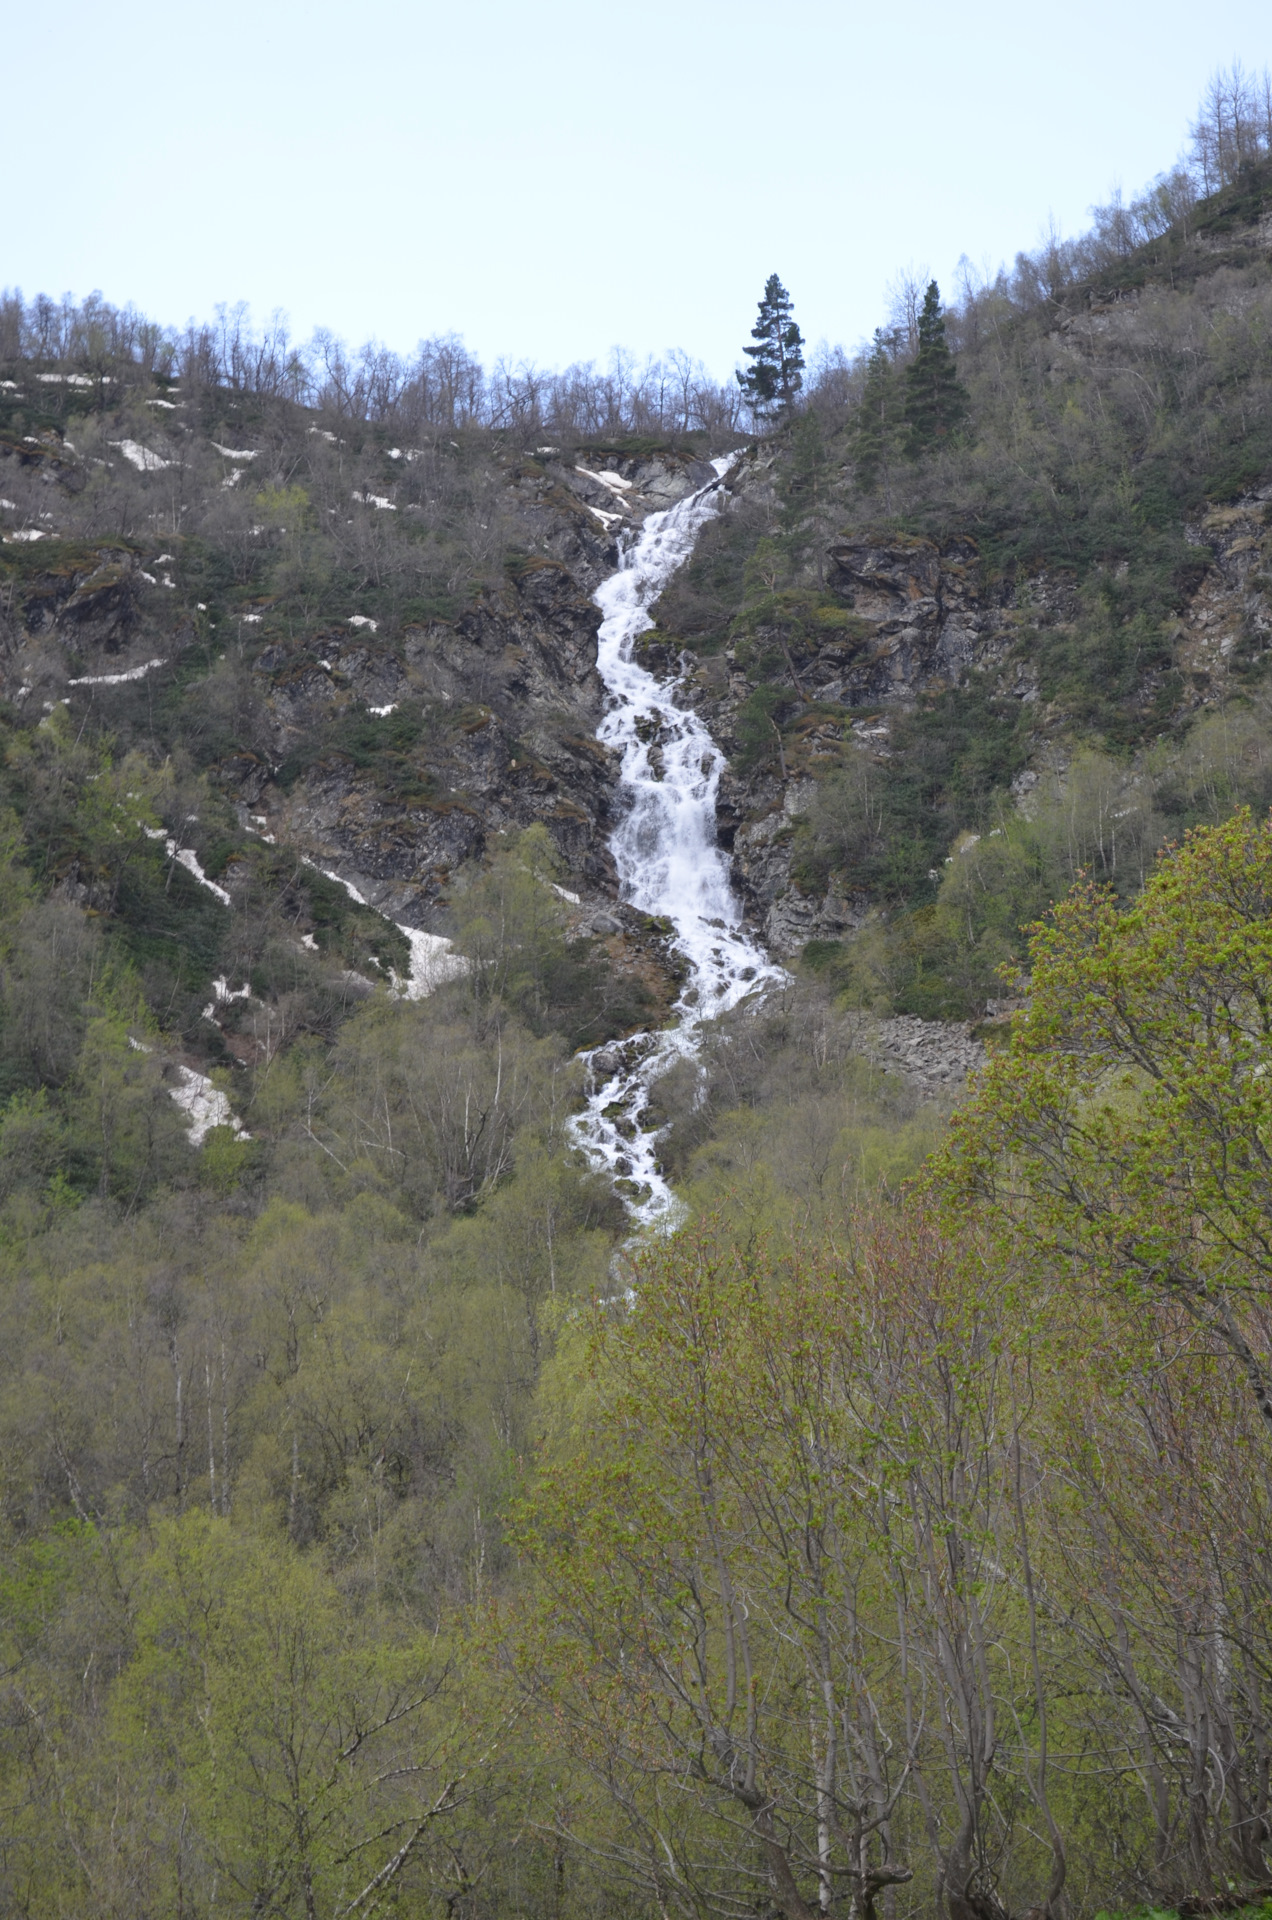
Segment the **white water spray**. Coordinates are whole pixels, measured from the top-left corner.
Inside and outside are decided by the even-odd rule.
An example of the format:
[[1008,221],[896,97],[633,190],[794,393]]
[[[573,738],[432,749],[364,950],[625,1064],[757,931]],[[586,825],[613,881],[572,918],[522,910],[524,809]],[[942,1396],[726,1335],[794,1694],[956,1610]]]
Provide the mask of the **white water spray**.
[[679,681],[660,682],[632,659],[636,638],[654,625],[647,609],[691,552],[698,532],[719,510],[719,483],[731,460],[715,461],[716,479],[667,511],[651,515],[594,598],[604,615],[598,636],[598,668],[611,700],[597,738],[622,752],[620,780],[628,805],[611,841],[622,897],[645,913],[671,921],[676,948],[687,965],[686,983],[673,1008],[674,1025],[593,1050],[588,1059],[590,1092],[585,1110],[573,1122],[574,1137],[596,1167],[608,1169],[634,1218],[644,1226],[671,1226],[681,1207],[657,1165],[656,1132],[643,1123],[650,1085],[678,1059],[698,1054],[703,1022],[719,1016],[759,989],[787,977],[741,929],[741,909],[716,840],[714,807],[724,759],[698,715],[677,700]]

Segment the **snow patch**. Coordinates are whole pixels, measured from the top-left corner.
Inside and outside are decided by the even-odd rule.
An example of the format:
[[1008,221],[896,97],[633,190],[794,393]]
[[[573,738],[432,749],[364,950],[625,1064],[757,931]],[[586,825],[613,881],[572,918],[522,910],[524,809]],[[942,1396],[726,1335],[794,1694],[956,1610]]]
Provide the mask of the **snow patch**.
[[[201,1147],[209,1131],[218,1126],[230,1126],[236,1139],[247,1140],[251,1137],[234,1115],[227,1096],[215,1087],[209,1078],[180,1063],[173,1063],[178,1079],[177,1084],[166,1083],[166,1090],[174,1101],[190,1118],[189,1142],[192,1147]],[[153,1054],[154,1048],[128,1035],[128,1044],[131,1049],[146,1054]]]
[[373,633],[378,630],[378,622],[370,617],[361,615],[355,615],[348,618],[348,624],[358,628],[364,628]]
[[[390,921],[408,942],[411,957],[410,974],[405,982],[391,969],[390,977],[393,991],[399,997],[417,999],[425,997],[446,981],[462,976],[468,971],[469,963],[463,956],[455,954],[450,939]],[[379,913],[353,883],[335,872],[317,866],[316,862],[306,858],[306,863],[343,888],[354,903]]]
[[227,977],[223,976],[213,980],[214,999],[203,1010],[202,1017],[206,1020],[214,1021],[215,1009],[217,1005],[229,1004],[240,1000],[247,1001],[252,997],[249,983],[236,990],[230,989]]
[[238,450],[227,447],[215,442],[211,442],[212,447],[225,457],[235,461],[250,462],[257,458],[259,450]]
[[174,1068],[179,1077],[177,1085],[167,1087],[176,1104],[190,1116],[189,1141],[193,1147],[201,1146],[210,1130],[222,1126],[230,1127],[236,1139],[248,1141],[251,1137],[234,1115],[228,1097],[214,1086],[210,1079],[179,1063]]
[[380,706],[372,706],[368,708],[368,712],[375,717],[386,717],[396,710],[398,703],[390,703]]
[[159,471],[170,467],[172,463],[142,444],[130,439],[124,439],[108,443],[118,449],[134,467],[143,472]]
[[73,677],[68,680],[67,684],[78,686],[87,685],[114,685],[141,680],[151,671],[164,665],[165,658],[155,657],[135,668],[115,674]]
[[194,851],[188,848],[180,848],[173,837],[166,834],[164,828],[143,828],[144,833],[151,839],[164,839],[166,855],[184,867],[197,882],[213,894],[226,906],[233,905],[229,893],[206,875]]
[[598,482],[614,493],[621,494],[633,489],[633,483],[613,470],[591,470],[576,464],[575,471]]
[[193,850],[188,848],[176,848],[175,843],[169,840],[166,847],[169,854],[193,876],[196,881],[228,907],[232,905],[231,895],[207,876]]
[[4,536],[6,543],[25,542],[31,542],[50,537],[45,531],[37,529],[23,529]]
[[351,496],[354,501],[371,506],[379,510],[397,511],[397,507],[385,497],[376,495],[368,491],[362,492],[355,489]]
[[408,941],[411,957],[410,974],[407,981],[401,982],[395,972],[392,976],[394,990],[399,996],[414,1000],[425,997],[447,981],[463,976],[469,970],[469,963],[463,956],[455,954],[449,939],[399,924],[398,929]]

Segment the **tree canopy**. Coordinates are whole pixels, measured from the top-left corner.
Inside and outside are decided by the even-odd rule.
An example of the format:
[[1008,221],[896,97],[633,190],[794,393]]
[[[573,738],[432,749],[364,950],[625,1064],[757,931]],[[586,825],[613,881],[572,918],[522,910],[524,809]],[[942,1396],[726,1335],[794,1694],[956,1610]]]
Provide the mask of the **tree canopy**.
[[754,344],[743,349],[752,362],[749,368],[738,370],[736,378],[753,413],[760,419],[790,410],[802,387],[804,366],[803,337],[793,315],[792,299],[775,273],[767,280],[752,335]]
[[954,359],[948,344],[938,285],[935,279],[929,283],[918,319],[916,352],[906,371],[906,418],[908,451],[915,457],[949,439],[967,412],[967,396],[958,378]]
[[889,476],[891,464],[901,443],[903,427],[904,403],[890,349],[891,341],[882,329],[876,329],[872,348],[865,367],[861,401],[856,424],[853,448],[858,486],[868,492],[880,486],[887,502],[890,498]]
[[1272,819],[1260,824],[1243,808],[1218,827],[1196,830],[1163,857],[1134,907],[1122,913],[1111,890],[1085,883],[1059,904],[1031,940],[1027,1009],[1017,1016],[1008,1048],[992,1058],[977,1095],[957,1119],[937,1165],[948,1194],[983,1198],[1014,1237],[1134,1292],[1177,1299],[1196,1322],[1240,1363],[1265,1421],[1272,1426],[1272,1380],[1254,1325],[1272,1302]]

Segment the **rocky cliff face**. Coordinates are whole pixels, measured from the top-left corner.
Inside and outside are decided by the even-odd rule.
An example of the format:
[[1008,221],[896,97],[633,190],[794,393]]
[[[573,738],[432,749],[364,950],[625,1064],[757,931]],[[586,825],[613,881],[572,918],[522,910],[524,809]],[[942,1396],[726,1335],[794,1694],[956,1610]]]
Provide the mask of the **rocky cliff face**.
[[[505,463],[498,475],[518,542],[499,587],[482,590],[451,618],[295,620],[267,596],[201,601],[192,543],[182,538],[75,539],[76,498],[92,475],[69,442],[51,432],[38,444],[0,447],[0,512],[10,523],[4,546],[0,695],[27,715],[63,702],[110,725],[114,715],[137,719],[148,701],[202,708],[232,741],[208,770],[237,807],[244,827],[349,879],[370,902],[404,924],[446,932],[449,891],[457,873],[506,832],[542,823],[562,855],[579,929],[609,942],[614,968],[639,974],[660,998],[675,989],[664,930],[617,906],[608,839],[616,795],[616,768],[595,737],[604,698],[595,665],[599,615],[590,595],[616,562],[620,534],[711,477],[706,463],[682,455],[566,455],[551,447]],[[353,499],[370,522],[393,503],[363,488]]]
[[[989,580],[974,540],[959,535],[943,543],[904,535],[849,532],[829,542],[819,557],[825,600],[844,610],[841,622],[791,621],[777,605],[769,629],[759,623],[756,639],[770,642],[766,664],[743,663],[734,646],[703,660],[660,635],[649,636],[645,657],[685,676],[687,688],[725,750],[737,756],[745,710],[762,679],[789,691],[795,721],[782,756],[747,772],[734,763],[721,784],[721,838],[732,847],[736,880],[775,952],[791,955],[810,939],[837,939],[859,926],[871,906],[865,896],[817,888],[791,874],[797,829],[812,803],[818,774],[842,761],[845,750],[883,767],[894,760],[896,721],[953,689],[975,687],[1023,717],[1033,758],[1041,765],[1074,726],[1065,698],[1048,685],[1048,664],[1073,636],[1081,610],[1077,579],[1055,567]],[[1164,697],[1174,718],[1227,700],[1272,646],[1272,485],[1210,511],[1187,531],[1195,558],[1180,586],[1169,661],[1151,657],[1135,667],[1134,704],[1147,716]],[[729,511],[744,511],[749,493],[765,485],[758,460],[739,468]]]
[[[686,455],[543,448],[494,458],[495,478],[517,540],[500,587],[488,587],[452,616],[300,618],[270,598],[227,594],[182,535],[77,539],[81,493],[104,479],[59,432],[0,442],[0,510],[6,523],[0,693],[22,711],[64,700],[110,718],[125,703],[175,699],[234,709],[232,737],[211,768],[248,827],[348,877],[374,903],[404,923],[444,932],[454,877],[503,832],[541,822],[568,866],[580,925],[609,939],[615,964],[658,975],[671,992],[662,932],[617,906],[607,844],[617,802],[616,768],[595,738],[603,697],[596,671],[596,584],[614,566],[621,533],[709,478],[710,468]],[[641,645],[646,665],[678,678],[732,762],[720,786],[719,831],[750,912],[776,953],[794,954],[810,939],[840,938],[862,922],[870,902],[792,873],[792,853],[820,773],[854,755],[885,766],[892,757],[896,717],[944,690],[978,683],[1020,706],[1040,747],[1064,718],[1044,688],[1046,648],[1069,633],[1078,608],[1075,580],[1053,569],[988,580],[974,540],[851,530],[826,540],[808,562],[804,588],[759,598],[742,642],[688,648],[666,619]],[[1268,490],[1211,512],[1188,532],[1197,557],[1176,624],[1177,699],[1196,706],[1224,698],[1234,674],[1269,645]],[[745,522],[752,545],[774,515],[773,455],[748,453],[729,480],[720,538]],[[788,696],[784,748],[747,765],[746,720],[760,688]],[[352,518],[374,523],[395,504],[362,485]],[[1141,676],[1144,703],[1159,696],[1165,669],[1150,665]],[[172,456],[120,439],[130,465]],[[245,538],[269,540],[269,529],[249,525]]]

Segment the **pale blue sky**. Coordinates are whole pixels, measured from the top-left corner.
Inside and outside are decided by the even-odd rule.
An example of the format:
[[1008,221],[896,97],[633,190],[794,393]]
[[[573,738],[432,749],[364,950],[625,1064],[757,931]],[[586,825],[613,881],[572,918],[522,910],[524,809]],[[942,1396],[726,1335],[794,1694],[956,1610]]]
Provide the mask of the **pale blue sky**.
[[722,374],[735,365],[768,272],[784,277],[807,337],[856,342],[884,317],[886,283],[906,264],[927,265],[949,288],[960,253],[992,265],[1035,243],[1049,214],[1068,232],[1119,182],[1129,194],[1176,158],[1208,73],[1238,56],[1255,69],[1272,62],[1272,10],[1265,0],[1080,1],[1050,7],[969,0],[959,10],[915,0],[902,9],[846,0],[644,0],[624,6],[601,1],[391,0],[363,8],[324,0],[223,0],[217,8],[66,0],[59,7],[11,7],[4,26],[6,193],[0,240],[0,284],[56,294],[94,290],[176,324],[245,298],[259,317],[282,307],[301,336],[321,323],[359,343],[371,334],[405,350],[423,334],[455,330],[481,355],[509,354],[546,364],[682,345]]

